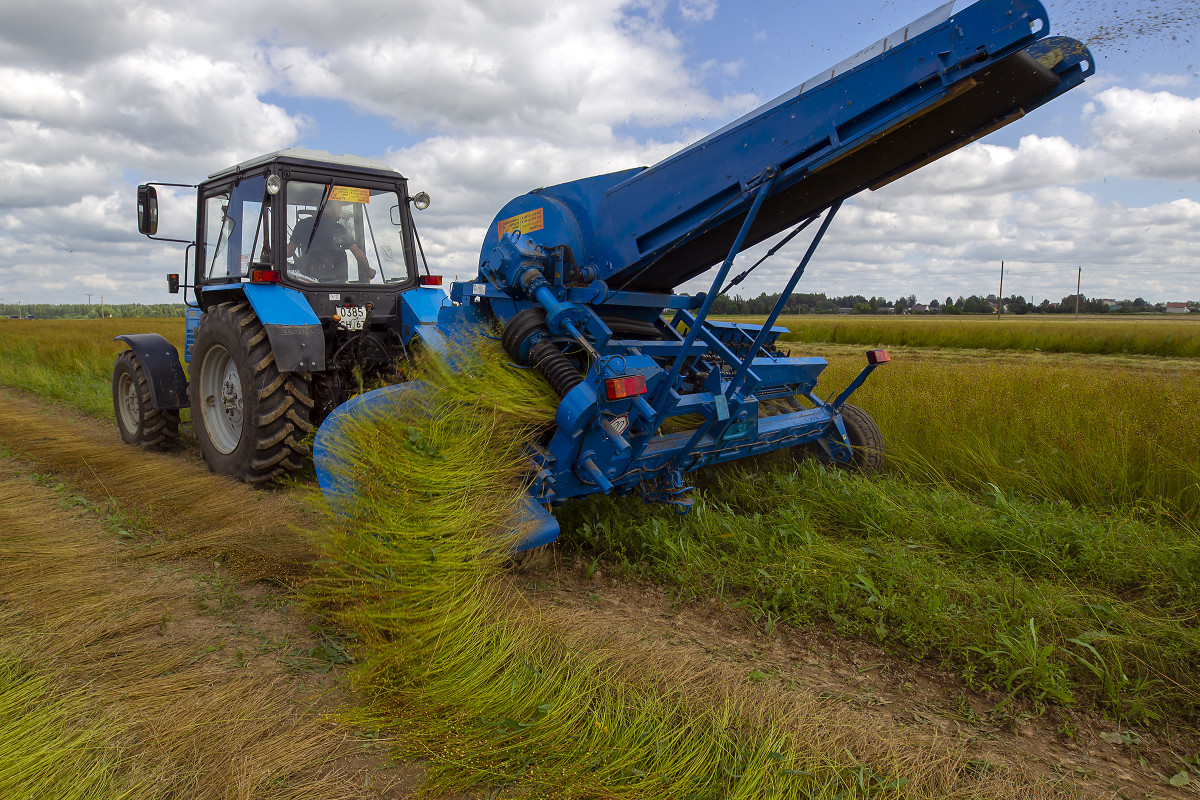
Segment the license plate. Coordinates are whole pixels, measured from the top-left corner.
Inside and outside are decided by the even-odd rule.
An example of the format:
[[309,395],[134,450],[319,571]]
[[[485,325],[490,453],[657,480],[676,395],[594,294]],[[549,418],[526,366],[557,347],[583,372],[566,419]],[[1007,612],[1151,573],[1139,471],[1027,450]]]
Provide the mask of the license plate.
[[366,311],[365,306],[338,306],[336,312],[340,318],[340,325],[344,330],[357,331],[362,330],[366,317]]

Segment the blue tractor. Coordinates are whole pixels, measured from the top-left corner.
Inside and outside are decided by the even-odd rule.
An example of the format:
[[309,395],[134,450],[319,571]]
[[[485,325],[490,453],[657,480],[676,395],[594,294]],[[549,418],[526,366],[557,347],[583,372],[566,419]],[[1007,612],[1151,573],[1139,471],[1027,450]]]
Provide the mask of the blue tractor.
[[[299,464],[299,437],[314,423],[318,479],[334,500],[354,491],[337,460],[341,424],[361,413],[388,413],[421,387],[400,383],[344,399],[353,386],[343,369],[377,369],[416,346],[442,352],[497,330],[513,361],[539,370],[560,397],[554,429],[529,445],[528,533],[520,549],[553,541],[559,529],[548,509],[569,499],[599,492],[633,493],[687,510],[686,472],[705,466],[786,448],[802,448],[834,462],[873,471],[883,464],[883,437],[870,415],[846,402],[874,368],[888,361],[887,351],[870,351],[863,371],[843,390],[823,399],[815,391],[825,360],[791,355],[776,344],[784,329],[774,325],[843,202],[864,189],[877,189],[1011,122],[1081,83],[1095,71],[1091,54],[1076,40],[1050,36],[1047,12],[1036,0],[981,0],[953,15],[950,3],[659,163],[534,190],[506,203],[488,227],[475,279],[452,284],[448,294],[418,281],[404,179],[382,186],[384,171],[354,171],[278,154],[220,173],[201,187],[195,278],[201,315],[192,346],[192,416],[208,463],[216,470],[257,481]],[[353,197],[351,229],[361,248],[385,232],[407,272],[372,276],[345,263],[352,276],[329,284],[291,261],[302,213],[323,216],[331,199]],[[806,228],[811,239],[764,325],[749,325],[711,320],[713,302]],[[177,358],[166,367],[151,367],[151,347],[126,359],[124,384],[114,382],[114,401],[133,421],[170,413],[171,405],[154,399],[159,376],[177,370],[168,387],[184,385]],[[730,277],[735,259],[746,247],[785,233],[759,262]],[[674,290],[715,266],[710,291],[688,296]],[[253,226],[271,229],[275,247],[262,250]],[[685,430],[663,433],[664,421],[684,417]],[[376,211],[374,192],[389,192]],[[156,213],[148,200],[139,212]]]
[[[386,378],[404,362],[417,322],[435,315],[445,296],[439,281],[418,272],[420,247],[411,218],[411,207],[425,208],[430,200],[423,192],[410,197],[406,178],[385,164],[309,151],[286,150],[257,158],[216,173],[198,186],[197,232],[185,253],[191,279],[181,287],[195,291],[188,305],[184,359],[190,366],[191,380],[186,379],[175,347],[156,333],[117,336],[130,347],[115,362],[112,394],[119,430],[126,443],[167,446],[177,440],[180,408],[190,407],[194,434],[211,470],[257,484],[302,468],[308,455],[305,438],[323,418],[372,379]],[[156,239],[159,209],[155,183],[138,187],[138,230]],[[178,292],[182,283],[178,274],[168,276],[168,290]]]

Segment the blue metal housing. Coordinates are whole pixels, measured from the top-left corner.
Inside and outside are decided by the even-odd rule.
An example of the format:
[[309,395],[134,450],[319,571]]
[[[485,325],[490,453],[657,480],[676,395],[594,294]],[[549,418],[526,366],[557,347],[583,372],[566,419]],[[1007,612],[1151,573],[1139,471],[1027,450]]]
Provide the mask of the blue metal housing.
[[[416,294],[410,302],[415,335],[434,348],[481,333],[477,320],[501,324],[510,355],[538,366],[561,395],[553,432],[530,445],[530,500],[545,507],[594,492],[642,492],[646,498],[688,508],[683,473],[697,468],[812,442],[833,461],[848,462],[854,454],[841,411],[844,403],[882,359],[872,359],[853,383],[826,401],[814,394],[825,360],[789,356],[774,344],[783,331],[774,325],[844,200],[865,189],[880,187],[1006,124],[1082,83],[1095,70],[1091,54],[1076,40],[1050,36],[1047,12],[1037,0],[982,0],[951,16],[949,4],[653,167],[625,170],[539,189],[507,202],[488,227],[476,279],[451,286],[449,307]],[[763,326],[709,321],[713,300],[748,275],[728,276],[735,258],[746,247],[792,228],[776,249],[801,231],[812,227],[811,241]],[[318,474],[326,491],[340,495],[321,456],[345,413],[397,403],[405,391],[391,388],[368,394],[331,416],[317,437]],[[688,297],[672,290],[717,264],[710,292]],[[558,533],[551,517],[532,513],[534,531],[522,547],[545,543]],[[617,379],[619,388],[610,395],[606,381]]]

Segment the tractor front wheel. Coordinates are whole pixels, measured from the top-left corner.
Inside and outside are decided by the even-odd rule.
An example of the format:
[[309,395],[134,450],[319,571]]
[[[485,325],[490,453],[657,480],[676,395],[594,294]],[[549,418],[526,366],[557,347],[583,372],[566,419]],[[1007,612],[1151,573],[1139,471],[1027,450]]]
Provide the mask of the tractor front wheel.
[[302,441],[312,429],[311,377],[306,373],[280,373],[265,329],[247,302],[221,304],[208,310],[196,334],[189,391],[193,423],[204,460],[212,471],[252,483],[261,483],[301,468],[309,451]]
[[126,350],[119,355],[114,366],[112,384],[114,410],[120,435],[125,443],[151,448],[164,449],[177,443],[180,418],[178,409],[155,409],[152,404],[149,381],[144,369],[132,351]]

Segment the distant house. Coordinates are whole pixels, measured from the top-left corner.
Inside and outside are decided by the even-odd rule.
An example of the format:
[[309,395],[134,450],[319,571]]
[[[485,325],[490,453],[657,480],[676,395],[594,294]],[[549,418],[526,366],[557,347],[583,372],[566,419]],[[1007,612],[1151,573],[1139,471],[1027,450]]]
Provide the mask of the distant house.
[[928,305],[922,304],[914,304],[911,308],[911,313],[923,313],[927,312],[929,308]]
[[1187,302],[1166,302],[1166,313],[1176,313],[1183,314],[1188,313]]
[[848,315],[853,313],[853,308],[838,308],[837,313],[839,314]]

